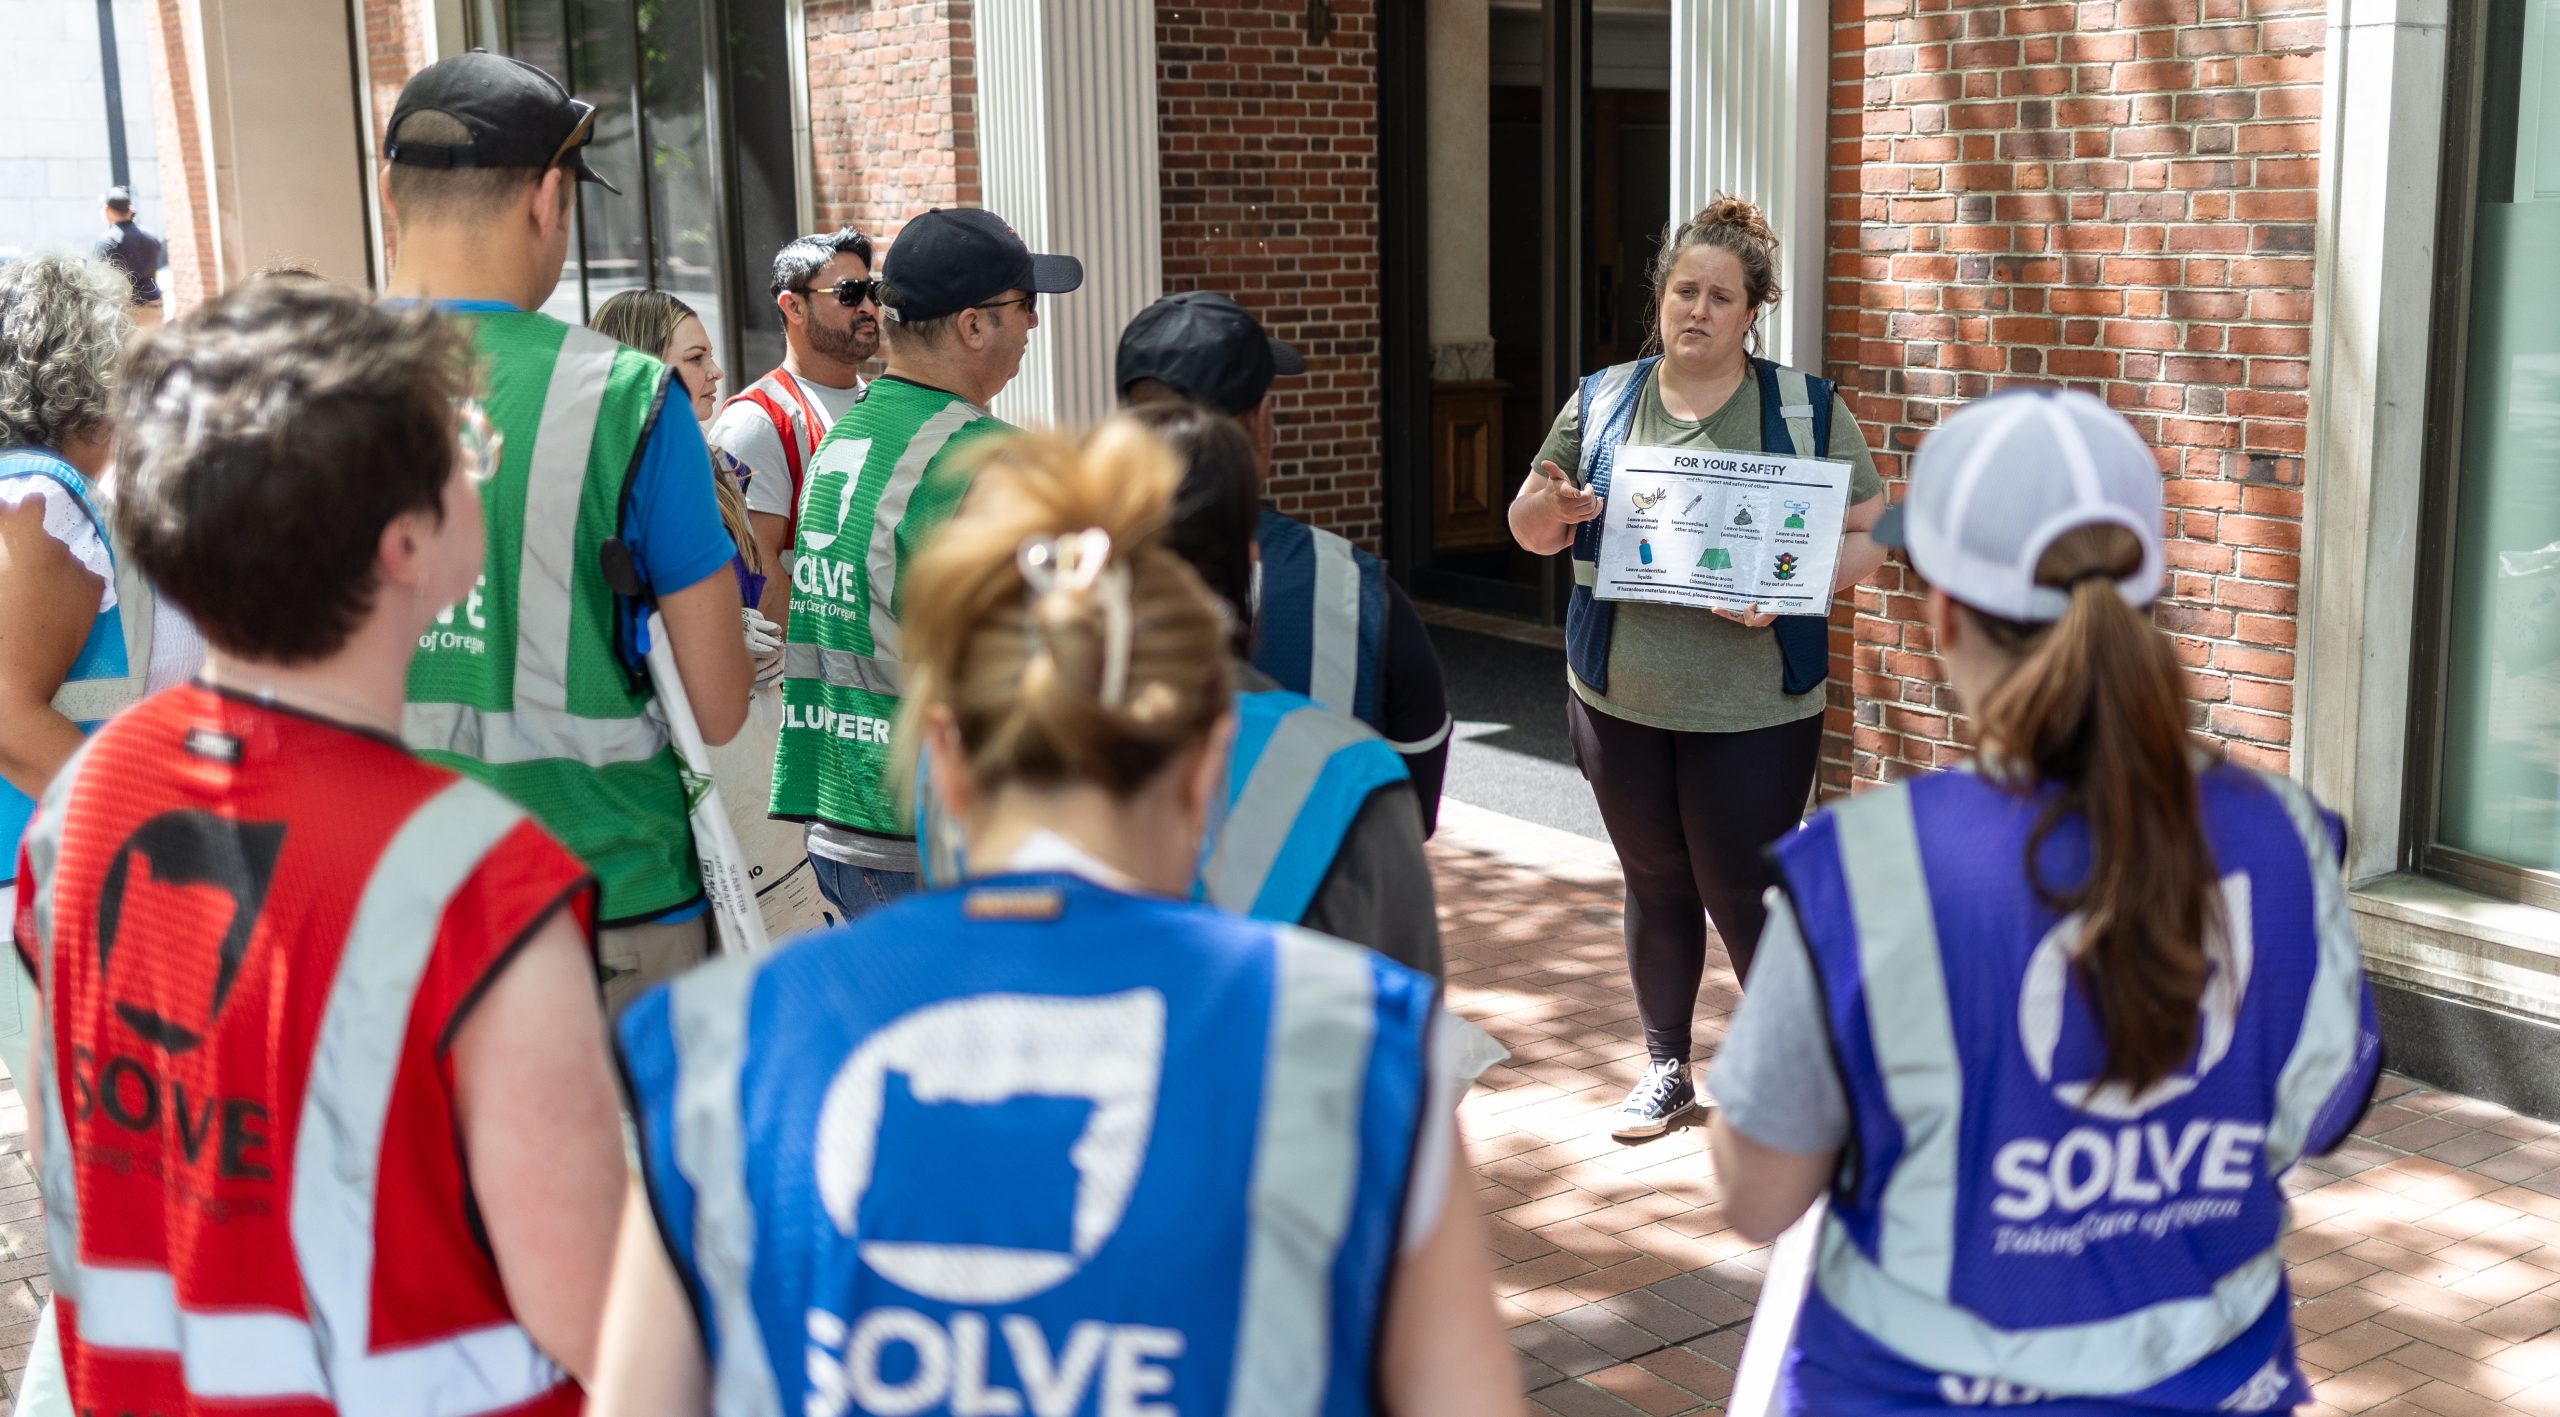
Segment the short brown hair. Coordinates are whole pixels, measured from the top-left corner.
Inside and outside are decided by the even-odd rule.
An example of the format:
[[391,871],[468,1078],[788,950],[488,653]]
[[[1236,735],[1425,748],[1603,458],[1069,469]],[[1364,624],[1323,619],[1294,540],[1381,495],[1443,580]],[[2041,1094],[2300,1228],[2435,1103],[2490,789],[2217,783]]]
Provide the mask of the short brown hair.
[[115,405],[119,489],[114,511],[116,533],[148,577],[195,621],[208,643],[225,652],[285,665],[312,662],[340,650],[372,606],[378,541],[385,526],[407,511],[440,513],[455,454],[455,404],[470,388],[469,342],[456,325],[424,307],[394,311],[324,281],[249,281],[188,320],[162,327],[137,340],[125,361]]
[[[385,181],[396,214],[404,218],[425,215],[445,222],[480,215],[516,199],[552,169],[544,167],[467,167],[433,168],[404,163],[390,163]],[[389,138],[395,144],[405,142],[438,146],[469,145],[472,132],[453,116],[438,110],[424,110],[407,115]],[[561,161],[575,157],[573,148]]]

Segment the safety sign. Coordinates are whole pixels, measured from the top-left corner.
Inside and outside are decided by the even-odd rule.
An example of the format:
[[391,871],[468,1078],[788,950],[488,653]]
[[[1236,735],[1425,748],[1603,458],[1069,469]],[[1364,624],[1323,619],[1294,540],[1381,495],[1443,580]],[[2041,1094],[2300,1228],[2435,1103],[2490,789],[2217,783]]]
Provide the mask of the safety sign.
[[1747,452],[1626,445],[1617,451],[1605,508],[1594,592],[1601,599],[1794,614],[1827,612],[1847,505],[1851,468],[1846,462]]

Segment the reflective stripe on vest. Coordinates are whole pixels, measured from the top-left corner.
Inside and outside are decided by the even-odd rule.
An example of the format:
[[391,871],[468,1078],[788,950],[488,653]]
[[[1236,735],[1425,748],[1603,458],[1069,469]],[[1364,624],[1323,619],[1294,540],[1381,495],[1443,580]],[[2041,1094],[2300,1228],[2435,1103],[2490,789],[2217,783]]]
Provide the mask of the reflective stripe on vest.
[[1239,729],[1229,769],[1228,810],[1208,850],[1201,877],[1204,898],[1223,909],[1275,923],[1294,924],[1305,917],[1360,811],[1374,791],[1408,777],[1395,751],[1364,726],[1292,693],[1255,693],[1239,697]]
[[783,650],[784,673],[787,678],[816,679],[830,685],[893,696],[901,694],[901,668],[895,659],[861,654],[857,651],[821,646],[813,643],[787,642]]
[[[1867,1258],[1836,1211],[1825,1220],[1815,1279],[1822,1295],[1846,1320],[1916,1365],[1957,1373],[1996,1373],[2014,1383],[2065,1393],[2131,1393],[2185,1371],[2248,1331],[2280,1293],[2283,1263],[2279,1244],[2223,1273],[2206,1295],[2165,1301],[2106,1320],[2021,1330],[1997,1327],[1951,1301],[1965,1095],[1941,953],[1909,792],[1887,790],[1834,803],[1840,869],[1857,935],[1856,953],[1876,1074],[1905,1145],[1878,1198],[1877,1258]],[[2355,1065],[2360,1003],[2360,956],[2320,815],[2299,785],[2262,774],[2297,829],[2319,897],[2318,958],[2301,1033],[2282,1073],[2266,1146],[2270,1176],[2297,1159],[2314,1115]]]
[[[50,1016],[37,1025],[44,1177],[55,1292],[72,1306],[80,1345],[174,1356],[191,1394],[210,1399],[328,1401],[343,1412],[418,1417],[465,1417],[524,1406],[568,1380],[518,1324],[500,1324],[381,1352],[371,1351],[378,1163],[410,1012],[447,906],[495,845],[525,819],[520,811],[477,783],[460,780],[421,804],[391,839],[364,886],[322,1014],[297,1127],[290,1195],[294,1261],[310,1313],[187,1310],[168,1271],[140,1266],[91,1264],[82,1257],[80,1202],[60,1088],[51,1083]],[[30,838],[31,862],[44,884],[37,907],[39,953],[47,997],[53,997],[52,903],[61,813],[53,812]],[[76,775],[66,771],[48,801]]]
[[[1377,984],[1366,953],[1293,926],[1276,928],[1268,1050],[1244,1209],[1249,1229],[1227,1412],[1310,1417],[1323,1411],[1334,1358],[1333,1260],[1353,1237],[1362,1175],[1362,1124],[1378,1032]],[[672,1142],[678,1169],[693,1190],[692,1268],[706,1299],[704,1318],[713,1341],[713,1407],[740,1417],[779,1417],[783,1409],[757,1319],[751,1273],[758,1227],[747,1177],[742,1092],[755,983],[775,955],[721,962],[675,981],[667,1004],[676,1057]],[[1367,1387],[1355,1374],[1350,1391]]]
[[740,1082],[745,1059],[748,1009],[757,973],[740,961],[694,972],[671,991],[668,1007],[678,1066],[674,1149],[677,1167],[696,1192],[694,1260],[708,1302],[710,1327],[718,1337],[718,1359],[712,1377],[713,1409],[740,1417],[780,1417],[781,1404],[754,1309],[750,1285],[757,1230],[745,1172],[747,1150]]
[[873,655],[895,661],[900,649],[901,633],[893,611],[898,575],[896,537],[911,502],[933,460],[956,433],[985,414],[965,400],[956,400],[924,422],[902,453],[880,494],[873,516],[864,561],[872,592],[868,608]]
[[1378,726],[1386,611],[1385,571],[1375,558],[1345,538],[1265,508],[1255,536],[1262,554],[1257,580],[1259,640],[1252,656],[1257,669],[1327,708]]

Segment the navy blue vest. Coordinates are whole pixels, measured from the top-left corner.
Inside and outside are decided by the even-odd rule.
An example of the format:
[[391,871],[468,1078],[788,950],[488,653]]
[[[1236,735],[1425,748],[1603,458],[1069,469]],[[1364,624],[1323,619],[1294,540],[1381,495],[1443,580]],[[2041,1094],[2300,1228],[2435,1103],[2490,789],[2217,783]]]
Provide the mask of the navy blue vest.
[[1342,537],[1310,526],[1265,507],[1256,533],[1262,564],[1253,664],[1284,687],[1382,730],[1379,699],[1386,617],[1385,570],[1377,558]]
[[[1772,849],[1818,976],[1853,1119],[1785,1385],[1795,1411],[1852,1416],[2031,1401],[2058,1417],[2141,1412],[2289,1411],[2309,1396],[2294,1361],[2282,1253],[2285,1201],[2278,1179],[2302,1157],[2337,1144],[2364,1108],[2379,1064],[2379,1040],[2341,874],[2342,830],[2296,783],[2226,764],[2199,777],[2204,822],[2230,928],[2214,941],[2195,1054],[2184,1068],[2139,1096],[2094,1084],[2104,1045],[2073,963],[2080,925],[2042,903],[2022,866],[2041,801],[1964,771],[1929,774],[1838,803]],[[2045,879],[2069,883],[2087,872],[2086,826],[2067,819],[2042,848]]]
[[[1580,481],[1605,501],[1616,451],[1629,435],[1646,382],[1660,355],[1586,375],[1579,388],[1578,426],[1582,441]],[[1834,386],[1831,381],[1806,374],[1812,433],[1809,447],[1799,447],[1789,428],[1778,364],[1765,359],[1752,359],[1762,399],[1762,451],[1813,457],[1828,456]],[[1609,652],[1613,637],[1615,604],[1597,598],[1591,586],[1577,583],[1570,592],[1566,625],[1568,660],[1574,675],[1598,694],[1607,695]],[[1792,696],[1820,688],[1829,674],[1829,621],[1824,615],[1779,615],[1771,627],[1782,651],[1782,688]],[[1603,518],[1596,518],[1577,527],[1572,559],[1596,567]]]
[[764,955],[721,959],[634,1003],[619,1029],[657,1224],[702,1317],[719,1411],[762,1414],[1136,1411],[1141,1401],[1200,1415],[1286,1409],[1351,1417],[1371,1412],[1381,1324],[1426,1084],[1430,981],[1367,951],[1306,932],[1050,874],[997,877],[907,899]]

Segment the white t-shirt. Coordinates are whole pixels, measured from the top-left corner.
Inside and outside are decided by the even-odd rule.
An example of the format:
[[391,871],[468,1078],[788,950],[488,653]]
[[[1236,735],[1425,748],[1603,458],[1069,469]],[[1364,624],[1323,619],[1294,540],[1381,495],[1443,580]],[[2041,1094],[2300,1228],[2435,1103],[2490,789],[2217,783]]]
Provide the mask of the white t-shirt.
[[[737,400],[722,407],[705,430],[709,441],[755,473],[745,489],[749,510],[787,518],[794,513],[789,463],[772,418],[753,401]],[[816,430],[820,438],[860,398],[861,385],[842,390],[822,385],[778,369],[772,377],[792,381],[823,417],[825,425]]]
[[[34,473],[0,478],[0,508],[15,508],[32,496],[43,500],[46,533],[65,547],[82,567],[102,581],[98,615],[118,607],[113,561],[98,528],[72,493],[55,479]],[[154,596],[151,657],[145,672],[145,693],[151,693],[193,677],[202,664],[206,647],[188,617],[165,597]]]

